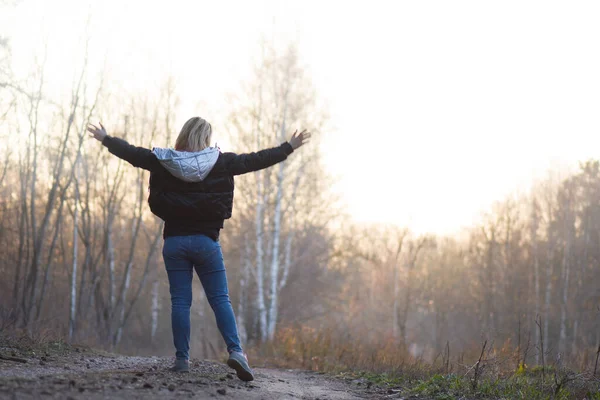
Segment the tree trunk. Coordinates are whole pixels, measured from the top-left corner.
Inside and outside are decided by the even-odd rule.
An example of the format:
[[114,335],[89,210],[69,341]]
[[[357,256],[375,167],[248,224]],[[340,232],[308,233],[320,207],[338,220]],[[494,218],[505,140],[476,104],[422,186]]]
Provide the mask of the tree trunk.
[[277,320],[278,310],[279,282],[279,273],[280,269],[279,254],[279,246],[281,231],[282,194],[283,190],[284,168],[284,163],[280,163],[277,180],[277,194],[274,219],[273,242],[271,265],[271,286],[270,291],[271,296],[270,307],[268,317],[268,340],[273,340],[275,332]]
[[152,286],[151,317],[151,342],[154,343],[157,329],[158,325],[158,315],[160,310],[159,303],[159,282],[157,270],[155,268],[154,274],[154,278]]
[[[38,230],[35,220],[35,215],[32,215],[32,231],[34,240],[33,253],[33,258],[29,275],[27,281],[27,286],[29,290],[26,312],[25,324],[29,327],[32,316],[32,310],[35,303],[35,296],[39,274],[43,245],[50,218],[55,207],[55,202],[63,169],[68,147],[68,143],[80,97],[80,91],[86,69],[84,64],[75,92],[73,94],[71,110],[67,124],[66,132],[60,147],[58,159],[54,167],[52,174],[52,183],[45,204],[45,208],[41,223]],[[37,170],[37,109],[41,98],[43,79],[42,75],[38,92],[38,99],[35,108],[35,124],[33,125],[34,149],[33,174],[31,184],[31,205],[32,213],[35,214],[35,210]]]
[[125,313],[121,317],[118,327],[117,344],[120,342],[122,331],[132,312],[136,303],[140,296],[144,288],[153,263],[153,259],[162,231],[164,224],[162,221],[155,235],[151,242],[149,251],[146,257],[144,271],[139,285]]
[[69,330],[69,340],[72,340],[75,332],[76,314],[76,308],[77,300],[76,296],[77,292],[77,278],[78,250],[78,222],[79,196],[78,185],[75,188],[75,200],[73,222],[73,260],[71,276],[71,296],[70,307]]
[[399,338],[399,321],[398,317],[399,307],[399,295],[400,291],[399,272],[400,265],[399,264],[399,260],[402,249],[403,240],[405,235],[403,234],[399,241],[398,245],[394,259],[393,268],[393,280],[394,296],[393,300],[392,323],[392,333],[394,338]]
[[563,219],[563,225],[564,245],[562,261],[562,284],[563,282],[562,293],[560,325],[559,344],[558,349],[560,353],[564,355],[566,350],[567,330],[567,310],[569,298],[568,299],[571,269],[571,248],[573,237],[572,233],[573,227],[573,223],[572,219],[574,216],[571,211],[572,203],[571,194],[572,196],[571,185],[569,182],[564,189],[564,194],[565,200],[563,206],[564,210]]
[[283,289],[287,283],[291,266],[292,245],[296,231],[294,227],[290,227],[290,231],[286,239],[285,247],[284,262],[283,269],[283,273],[279,283],[279,290]]
[[128,263],[126,270],[124,279],[124,283],[122,287],[121,296],[122,301],[121,305],[117,331],[113,340],[112,346],[115,346],[119,344],[121,339],[124,324],[126,297],[128,291],[130,286],[131,274],[132,263]]
[[17,259],[14,284],[13,289],[13,308],[17,310],[19,301],[21,288],[21,272],[24,265],[27,265],[26,253],[28,238],[27,207],[27,185],[26,180],[28,175],[27,172],[27,167],[21,159],[20,162],[21,166],[20,171],[20,179],[21,185],[20,189],[21,199],[19,207],[20,211],[18,215],[19,225],[19,233]]
[[560,333],[559,342],[559,350],[563,355],[566,349],[567,329],[567,325],[566,321],[567,317],[568,295],[569,286],[570,270],[569,254],[570,252],[570,232],[565,232],[568,236],[566,240],[563,256],[563,287],[561,307]]
[[143,171],[138,169],[138,189],[137,210],[132,229],[131,243],[130,245],[128,261],[125,268],[124,281],[121,286],[121,290],[118,303],[120,312],[117,324],[117,331],[113,338],[113,346],[118,345],[121,339],[123,329],[125,322],[126,298],[130,285],[131,273],[133,266],[135,252],[135,248],[137,241],[142,219],[142,209],[144,196],[143,185]]
[[413,284],[414,279],[413,278],[414,272],[419,254],[424,247],[428,239],[422,236],[418,241],[416,245],[414,243],[410,243],[410,247],[406,267],[406,283],[404,301],[401,314],[398,318],[399,324],[399,332],[402,343],[405,347],[408,342],[408,336],[406,327],[412,298]]
[[265,201],[261,186],[261,171],[256,171],[257,194],[257,198],[255,216],[256,251],[256,269],[257,295],[256,299],[259,322],[259,337],[264,343],[267,339],[267,311],[265,303],[264,274],[264,256],[263,241],[264,235],[263,220]]
[[[55,229],[50,246],[48,253],[48,256],[44,273],[44,277],[40,291],[35,320],[38,321],[40,317],[42,307],[51,275],[50,274],[54,261],[54,250],[56,245],[57,239],[59,235],[62,224],[62,214],[65,198],[64,194],[63,194],[57,214],[57,219],[55,223]],[[66,194],[66,189],[64,191]]]
[[241,252],[241,257],[240,264],[242,268],[240,282],[239,299],[236,316],[240,341],[243,347],[247,342],[248,336],[246,326],[246,307],[245,307],[247,299],[247,286],[249,282],[249,277],[251,265],[251,252],[250,243],[246,235],[244,235],[244,252]]
[[543,337],[546,349],[548,348],[551,342],[549,336],[549,324],[551,307],[552,289],[552,278],[553,266],[552,245],[549,241],[548,246],[547,254],[548,264],[546,270],[546,288],[545,292],[544,313],[544,322]]
[[579,322],[577,318],[575,318],[573,324],[572,338],[571,347],[571,358],[574,359],[577,354],[577,350],[578,346],[577,346]]
[[[535,199],[532,205],[530,241],[531,239],[531,255],[533,259],[534,279],[534,318],[532,318],[532,326],[531,331],[535,333],[535,322],[540,314],[540,281],[538,249],[538,238],[537,233],[539,226],[538,207],[537,202]],[[539,335],[535,334],[534,337],[534,348],[539,348],[540,341]],[[538,365],[540,356],[539,352],[536,352],[535,357],[535,364]]]
[[106,254],[109,278],[109,286],[108,303],[109,315],[112,315],[114,309],[115,303],[115,267],[114,250],[114,246],[112,238],[113,234],[113,227],[114,215],[112,215],[112,210],[109,210],[109,215],[107,224],[106,239]]

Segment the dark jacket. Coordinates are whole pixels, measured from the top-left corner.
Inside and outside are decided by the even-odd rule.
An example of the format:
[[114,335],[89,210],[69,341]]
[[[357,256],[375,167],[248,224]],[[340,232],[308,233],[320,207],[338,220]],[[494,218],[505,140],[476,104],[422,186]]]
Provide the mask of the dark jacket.
[[208,175],[203,180],[196,182],[187,182],[176,177],[164,167],[153,151],[148,149],[131,145],[122,139],[106,136],[102,142],[111,153],[133,165],[151,171],[148,202],[152,212],[166,222],[162,237],[204,234],[218,240],[219,232],[223,227],[224,220],[230,218],[232,214],[234,190],[234,176],[266,168],[285,160],[294,150],[288,141],[277,147],[246,154],[220,153]]

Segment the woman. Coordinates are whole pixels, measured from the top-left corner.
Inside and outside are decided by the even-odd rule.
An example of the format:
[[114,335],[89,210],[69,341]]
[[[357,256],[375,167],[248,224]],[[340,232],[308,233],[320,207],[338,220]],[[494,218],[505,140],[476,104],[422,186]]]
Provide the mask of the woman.
[[133,165],[150,171],[150,192],[148,200],[151,211],[165,221],[163,255],[170,286],[172,331],[177,356],[172,371],[189,372],[190,311],[192,299],[193,268],[198,274],[210,305],[214,312],[219,330],[225,341],[230,355],[227,364],[234,369],[241,380],[250,381],[255,378],[240,343],[234,314],[229,297],[226,274],[220,245],[218,239],[224,220],[231,217],[234,187],[234,176],[266,168],[282,161],[310,138],[310,133],[303,131],[299,134],[295,132],[289,141],[273,148],[247,154],[221,153],[218,148],[209,146],[212,134],[211,124],[199,117],[193,117],[185,123],[175,143],[175,149],[160,148],[148,149],[134,146],[121,139],[109,136],[101,123],[97,126],[89,123],[87,129],[91,136],[100,141],[111,153]]

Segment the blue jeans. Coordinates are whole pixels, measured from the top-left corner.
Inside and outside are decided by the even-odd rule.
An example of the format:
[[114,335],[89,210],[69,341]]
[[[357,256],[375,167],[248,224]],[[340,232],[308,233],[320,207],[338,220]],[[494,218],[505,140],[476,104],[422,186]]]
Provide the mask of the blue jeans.
[[214,312],[218,328],[226,343],[228,352],[238,351],[242,352],[234,314],[228,292],[228,287],[225,268],[220,244],[207,236],[201,235],[167,237],[164,242],[163,256],[169,280],[171,300],[171,316],[173,336],[177,359],[189,359],[190,323],[190,310],[192,302],[192,291],[193,269],[198,274],[210,305]]

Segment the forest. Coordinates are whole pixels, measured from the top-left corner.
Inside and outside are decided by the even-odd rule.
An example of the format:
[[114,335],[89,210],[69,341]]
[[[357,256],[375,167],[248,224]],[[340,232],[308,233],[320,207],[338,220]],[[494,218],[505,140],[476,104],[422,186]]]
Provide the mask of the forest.
[[[329,188],[336,177],[324,175],[319,137],[327,134],[328,118],[293,45],[282,52],[267,48],[250,81],[239,92],[220,133],[229,137],[235,152],[249,152],[283,143],[291,126],[310,126],[317,137],[305,151],[274,168],[238,178],[234,217],[228,221],[221,236],[235,309],[244,342],[255,345],[286,339],[292,333],[308,339],[328,332],[338,343],[361,342],[367,350],[385,344],[431,361],[447,347],[458,353],[476,349],[484,339],[498,348],[528,348],[527,359],[538,364],[541,356],[552,357],[559,353],[577,366],[592,362],[600,337],[600,276],[600,162],[585,159],[578,170],[567,174],[549,173],[546,180],[532,184],[530,193],[510,196],[490,206],[479,222],[455,237],[416,235],[399,226],[354,223]],[[4,41],[2,54],[0,120],[2,146],[0,222],[1,272],[0,329],[53,333],[74,340],[128,352],[163,352],[170,346],[168,291],[161,252],[163,222],[151,214],[147,206],[148,174],[129,166],[86,137],[85,124],[101,115],[112,134],[139,146],[170,145],[178,128],[178,94],[172,79],[167,77],[156,94],[142,93],[117,101],[102,89],[102,81],[88,76],[85,53],[69,99],[54,99],[45,91],[43,62],[26,81],[14,81],[9,66],[9,43]],[[193,338],[198,356],[214,356],[219,346],[211,313],[199,286],[195,288]],[[373,207],[377,207],[377,194],[373,194]],[[399,188],[403,171],[398,171]]]
[[[233,217],[226,221],[221,237],[230,290],[242,342],[253,354],[285,360],[285,364],[321,370],[352,368],[375,371],[392,371],[409,362],[441,366],[446,372],[485,357],[508,370],[549,364],[597,372],[600,347],[600,159],[581,160],[576,170],[548,171],[546,178],[532,183],[527,193],[511,194],[491,204],[475,223],[455,235],[422,234],[394,224],[356,222],[333,187],[337,178],[323,166],[325,153],[336,151],[323,145],[323,139],[332,132],[330,117],[295,44],[277,48],[264,41],[251,76],[232,94],[226,114],[215,126],[216,135],[229,143],[226,151],[245,153],[279,145],[299,126],[313,131],[312,142],[284,163],[237,178]],[[61,94],[47,88],[48,71],[41,57],[25,78],[18,78],[12,68],[10,39],[0,37],[0,306],[0,334],[51,337],[130,355],[169,355],[172,351],[169,288],[161,252],[163,221],[151,213],[147,205],[149,173],[119,160],[87,135],[86,124],[101,120],[110,134],[142,147],[172,146],[182,120],[178,80],[167,74],[144,90],[122,92],[107,84],[111,73],[91,67],[88,48],[83,46],[71,85]],[[191,345],[194,358],[217,359],[224,351],[214,319],[199,282],[195,278]],[[390,173],[390,184],[403,191],[403,176],[415,171],[400,170]],[[379,190],[366,182],[356,182],[372,194],[372,207],[378,207]],[[436,205],[450,214],[454,211],[439,197]]]

